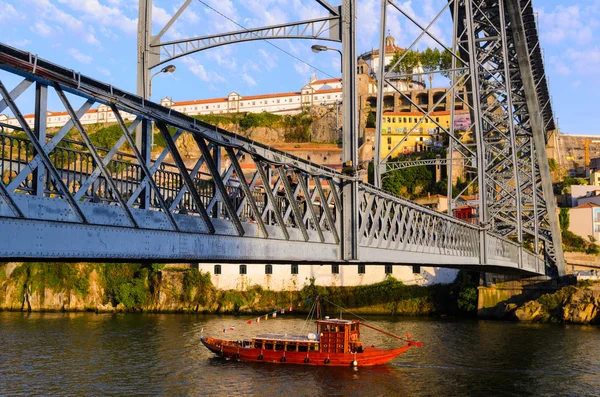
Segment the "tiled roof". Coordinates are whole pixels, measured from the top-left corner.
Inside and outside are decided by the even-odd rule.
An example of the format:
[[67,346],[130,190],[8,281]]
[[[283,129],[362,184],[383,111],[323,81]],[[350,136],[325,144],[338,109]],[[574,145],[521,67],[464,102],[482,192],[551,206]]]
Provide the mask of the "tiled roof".
[[600,208],[600,205],[598,205],[594,203],[588,202],[589,203],[585,203],[571,209],[578,209],[595,208]]

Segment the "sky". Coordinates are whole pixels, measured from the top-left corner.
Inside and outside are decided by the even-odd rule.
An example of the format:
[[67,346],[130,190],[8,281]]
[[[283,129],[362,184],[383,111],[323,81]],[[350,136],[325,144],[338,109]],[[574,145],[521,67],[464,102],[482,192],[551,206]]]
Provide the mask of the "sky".
[[[0,0],[0,41],[131,92],[136,90],[137,0]],[[224,97],[233,91],[243,96],[266,93],[297,91],[316,73],[318,78],[340,77],[340,55],[333,51],[314,54],[309,47],[317,43],[340,48],[338,43],[304,40],[278,40],[268,43],[260,40],[219,47],[174,60],[175,73],[159,74],[153,80],[152,100],[157,101],[166,96],[176,101]],[[600,134],[595,118],[600,89],[600,0],[533,0],[540,27],[540,35],[555,114],[561,131],[568,134]],[[303,20],[324,16],[328,13],[314,0],[194,0],[163,38],[164,41],[195,37],[249,28]],[[379,36],[380,0],[358,0],[358,54],[378,47]],[[447,0],[396,0],[396,4],[420,23],[427,23],[444,8]],[[419,30],[397,10],[389,9],[387,26],[401,48],[410,46],[419,34]],[[184,0],[153,0],[153,32],[158,33],[182,4]],[[446,11],[438,22],[430,30],[445,43],[451,44],[450,16]],[[33,103],[33,90],[28,90],[18,102],[27,113],[33,110],[25,108]],[[10,90],[19,80],[0,71],[0,77]],[[436,45],[432,40],[427,38],[416,43],[416,50]],[[62,110],[59,99],[50,97],[49,110]],[[206,5],[229,17],[234,23],[210,9]],[[340,0],[330,0],[331,5],[339,5]]]

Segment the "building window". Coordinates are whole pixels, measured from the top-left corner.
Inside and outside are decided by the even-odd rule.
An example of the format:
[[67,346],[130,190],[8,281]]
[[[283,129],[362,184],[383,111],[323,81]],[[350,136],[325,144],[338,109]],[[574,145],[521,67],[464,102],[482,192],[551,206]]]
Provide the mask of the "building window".
[[413,275],[414,274],[420,274],[421,272],[421,267],[417,265],[416,265],[412,266]]
[[221,273],[221,265],[217,265],[219,264],[215,265],[214,266],[214,274],[216,275],[220,275]]
[[387,265],[385,265],[385,274],[392,274],[393,272],[393,265],[389,264]]
[[298,265],[296,264],[292,264],[291,267],[291,274],[298,274]]
[[366,272],[365,265],[363,264],[359,264],[358,267],[358,274],[365,274]]
[[407,121],[406,117],[404,117],[403,120],[404,123],[408,122]]
[[239,268],[239,274],[243,275],[247,274],[247,265],[240,265]]
[[331,270],[332,270],[332,274],[339,274],[339,265],[337,264],[333,264]]
[[392,141],[392,138],[390,137],[388,137],[387,140],[388,145],[391,145]]
[[268,275],[272,275],[273,273],[273,269],[272,265],[267,264],[266,266],[265,264],[265,274]]

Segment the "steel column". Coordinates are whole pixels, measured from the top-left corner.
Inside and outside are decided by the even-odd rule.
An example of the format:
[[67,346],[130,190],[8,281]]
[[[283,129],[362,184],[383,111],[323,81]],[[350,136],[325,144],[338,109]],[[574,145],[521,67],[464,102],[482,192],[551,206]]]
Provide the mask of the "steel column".
[[356,0],[343,0],[341,16],[342,20],[342,62],[343,108],[343,151],[342,160],[351,178],[343,181],[342,234],[342,254],[344,260],[358,260],[358,221],[356,208],[358,207],[356,173],[358,162],[358,137],[356,71]]

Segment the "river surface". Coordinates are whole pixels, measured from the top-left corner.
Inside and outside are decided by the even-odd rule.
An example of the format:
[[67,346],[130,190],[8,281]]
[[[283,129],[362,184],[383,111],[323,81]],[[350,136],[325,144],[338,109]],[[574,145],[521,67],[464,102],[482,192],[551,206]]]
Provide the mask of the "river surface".
[[[171,314],[16,313],[0,312],[0,395],[13,396],[21,395],[120,396],[136,395],[155,396],[512,396],[600,396],[600,327],[525,324],[483,321],[371,317],[369,323],[402,336],[411,331],[414,339],[423,342],[423,348],[413,348],[387,365],[369,368],[343,368],[241,363],[214,358],[199,342],[199,334],[222,336],[222,329],[248,319],[239,317]],[[290,333],[313,332],[313,324],[286,314],[258,323],[246,324],[225,335],[233,339],[239,339],[266,332]],[[393,347],[398,344],[392,339],[363,327],[362,339],[370,345]]]

